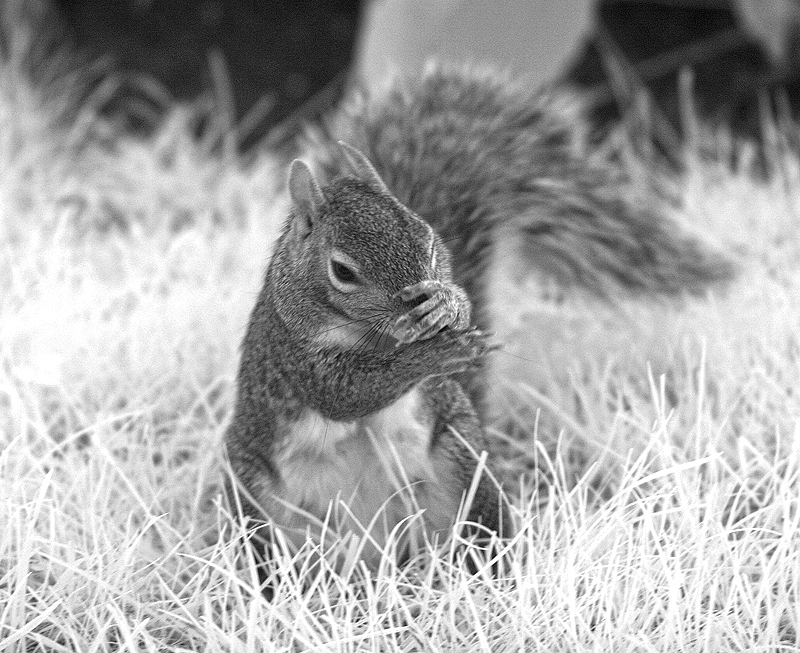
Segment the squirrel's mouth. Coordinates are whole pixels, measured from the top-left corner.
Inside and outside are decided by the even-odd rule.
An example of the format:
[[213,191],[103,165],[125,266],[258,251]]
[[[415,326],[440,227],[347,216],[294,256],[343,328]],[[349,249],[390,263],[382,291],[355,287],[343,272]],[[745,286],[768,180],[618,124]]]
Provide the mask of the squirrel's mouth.
[[337,346],[349,349],[360,349],[364,351],[392,351],[396,349],[399,340],[393,336],[392,322],[384,325],[374,324],[366,325],[362,323],[348,320],[344,318],[339,321],[333,321],[319,332],[314,339],[315,343],[324,346]]

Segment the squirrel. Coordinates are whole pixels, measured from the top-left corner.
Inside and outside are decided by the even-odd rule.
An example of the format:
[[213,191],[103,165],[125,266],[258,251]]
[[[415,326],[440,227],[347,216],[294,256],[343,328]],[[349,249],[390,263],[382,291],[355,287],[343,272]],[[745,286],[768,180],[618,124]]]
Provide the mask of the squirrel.
[[234,480],[227,490],[248,517],[273,523],[298,547],[305,541],[368,534],[362,557],[374,567],[392,531],[410,546],[413,522],[432,539],[446,536],[461,515],[483,535],[508,533],[508,515],[496,483],[480,469],[478,454],[486,449],[481,381],[486,362],[492,355],[491,279],[495,268],[546,274],[602,297],[613,287],[654,295],[697,291],[732,277],[736,268],[726,255],[686,232],[655,201],[652,206],[633,200],[621,165],[598,165],[580,156],[573,146],[581,124],[557,91],[535,93],[494,71],[432,66],[416,79],[396,81],[382,93],[355,92],[323,125],[308,128],[304,143],[313,168],[299,159],[292,162],[287,180],[291,211],[274,250],[242,343],[234,414],[224,439]]

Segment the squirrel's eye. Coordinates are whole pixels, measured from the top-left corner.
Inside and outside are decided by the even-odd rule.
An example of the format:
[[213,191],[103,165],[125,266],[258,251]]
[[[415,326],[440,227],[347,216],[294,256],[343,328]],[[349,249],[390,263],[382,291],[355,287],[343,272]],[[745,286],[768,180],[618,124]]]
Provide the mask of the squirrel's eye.
[[354,286],[359,282],[357,274],[352,268],[338,261],[331,259],[329,262],[329,276],[332,284],[338,289],[343,292],[352,291]]
[[337,279],[344,283],[354,283],[356,280],[356,275],[350,268],[336,261],[332,261],[332,269]]

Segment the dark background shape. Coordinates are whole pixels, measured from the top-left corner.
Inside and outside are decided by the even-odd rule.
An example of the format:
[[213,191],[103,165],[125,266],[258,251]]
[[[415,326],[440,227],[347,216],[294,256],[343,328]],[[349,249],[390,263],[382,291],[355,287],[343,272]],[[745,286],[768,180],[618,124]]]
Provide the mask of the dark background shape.
[[[126,75],[156,78],[171,97],[186,100],[210,94],[232,123],[240,126],[240,145],[244,150],[259,142],[268,147],[290,143],[300,123],[317,118],[334,105],[347,85],[367,0],[288,1],[180,0],[50,0],[59,12],[67,33],[81,54],[110,61],[112,69]],[[695,71],[694,98],[701,117],[713,124],[730,124],[739,136],[760,137],[765,97],[793,117],[800,113],[800,66],[775,67],[760,44],[740,29],[732,2],[725,0],[702,0],[675,2],[652,0],[596,0],[595,27],[572,62],[567,62],[564,80],[587,90],[595,103],[594,120],[600,131],[618,121],[635,101],[635,95],[645,88],[653,100],[664,146],[670,147],[681,139],[681,101],[677,92],[680,69],[688,65]],[[132,127],[143,128],[157,119],[158,111],[137,113],[129,108],[148,104],[137,97],[124,101]]]
[[[63,17],[69,36],[79,51],[92,58],[108,58],[114,70],[151,76],[162,84],[173,98],[189,100],[204,92],[219,92],[219,80],[214,79],[214,58],[229,79],[233,114],[237,123],[255,108],[255,124],[245,136],[243,145],[247,147],[289,118],[299,118],[298,110],[306,104],[311,115],[317,114],[316,105],[330,106],[343,87],[357,33],[359,0],[283,0],[279,1],[171,0],[53,0]],[[267,111],[258,110],[259,101]]]
[[[701,119],[713,126],[730,126],[735,135],[751,138],[761,138],[765,108],[771,116],[785,112],[796,118],[800,112],[800,80],[798,67],[790,63],[780,66],[773,64],[761,44],[746,32],[739,23],[732,2],[670,2],[602,0],[598,3],[596,28],[566,74],[568,81],[590,92],[595,99],[595,120],[599,125],[612,124],[629,108],[638,89],[646,89],[661,122],[661,134],[667,146],[675,145],[682,135],[682,111],[687,99],[678,91],[681,69],[692,69],[691,99]],[[619,65],[608,65],[612,58]]]

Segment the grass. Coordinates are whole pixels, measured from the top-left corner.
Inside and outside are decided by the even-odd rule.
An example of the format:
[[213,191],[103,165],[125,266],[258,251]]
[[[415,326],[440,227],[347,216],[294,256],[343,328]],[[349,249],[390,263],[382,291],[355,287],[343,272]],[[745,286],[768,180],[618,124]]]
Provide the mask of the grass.
[[142,141],[124,137],[97,117],[91,97],[78,104],[67,88],[31,82],[24,58],[11,54],[0,65],[0,651],[139,651],[797,651],[800,616],[800,237],[797,218],[800,171],[796,157],[776,151],[781,172],[768,182],[694,159],[681,183],[686,217],[740,253],[745,266],[740,280],[725,293],[668,304],[627,300],[614,311],[592,304],[542,317],[543,350],[550,355],[527,384],[517,384],[514,419],[493,426],[501,456],[497,470],[512,494],[519,532],[498,550],[503,572],[494,577],[479,560],[479,574],[467,575],[451,548],[423,553],[405,570],[387,562],[369,581],[356,563],[340,573],[312,562],[312,552],[275,550],[274,572],[283,578],[272,601],[262,598],[240,527],[220,505],[221,435],[232,404],[238,344],[283,212],[275,191],[285,175],[265,156],[246,165],[193,134],[193,114],[176,107],[158,132]]

